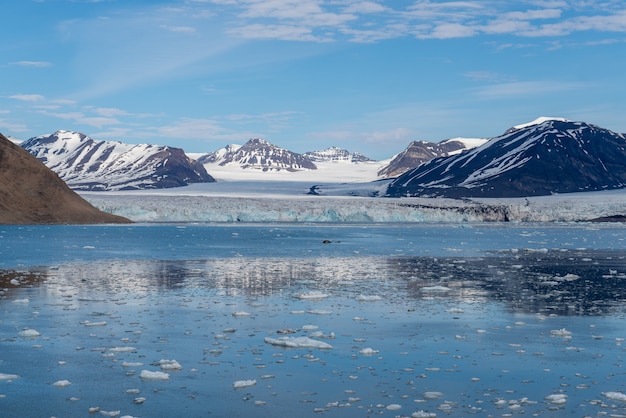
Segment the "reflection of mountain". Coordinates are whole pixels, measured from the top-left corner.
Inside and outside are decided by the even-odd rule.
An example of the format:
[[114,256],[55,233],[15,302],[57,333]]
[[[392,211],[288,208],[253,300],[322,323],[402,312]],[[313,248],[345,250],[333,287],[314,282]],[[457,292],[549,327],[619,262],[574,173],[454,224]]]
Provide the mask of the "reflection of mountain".
[[113,260],[61,265],[40,274],[49,293],[57,294],[68,305],[115,294],[122,298],[139,298],[148,293],[178,291],[183,295],[207,294],[214,296],[222,294],[249,296],[277,296],[289,299],[302,292],[321,291],[330,295],[354,300],[363,295],[378,295],[385,303],[398,304],[409,310],[421,299],[489,303],[503,303],[513,312],[547,315],[596,315],[623,310],[626,302],[626,259],[623,253],[575,250],[513,252],[501,253],[486,257],[346,257],[294,258],[232,258],[178,261],[154,260]]
[[390,268],[398,268],[398,276],[407,278],[407,288],[411,298],[431,297],[446,299],[458,299],[473,302],[483,299],[505,303],[514,312],[549,315],[597,315],[621,309],[626,301],[626,260],[623,253],[611,253],[595,251],[570,250],[566,251],[549,251],[501,254],[492,257],[450,259],[423,257],[418,258],[390,259]]

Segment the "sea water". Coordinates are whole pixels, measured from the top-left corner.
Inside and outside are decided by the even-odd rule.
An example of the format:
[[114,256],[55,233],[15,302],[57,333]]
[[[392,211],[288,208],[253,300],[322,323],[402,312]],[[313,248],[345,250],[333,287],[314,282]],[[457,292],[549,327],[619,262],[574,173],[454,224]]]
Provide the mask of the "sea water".
[[108,416],[158,417],[323,416],[346,417],[383,416],[626,416],[626,375],[622,365],[625,353],[626,229],[621,225],[554,224],[294,225],[147,224],[116,226],[1,226],[0,238],[0,416],[41,417]]

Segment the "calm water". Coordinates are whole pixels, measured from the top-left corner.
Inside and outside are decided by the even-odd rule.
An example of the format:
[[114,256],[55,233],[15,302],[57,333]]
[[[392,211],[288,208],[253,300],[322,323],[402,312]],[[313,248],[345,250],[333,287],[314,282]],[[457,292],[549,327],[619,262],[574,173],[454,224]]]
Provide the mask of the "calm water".
[[426,225],[408,226],[184,225],[0,227],[0,416],[50,417],[105,416],[163,417],[318,416],[347,417],[382,416],[626,416],[626,374],[622,367],[626,344],[626,228],[613,225]]

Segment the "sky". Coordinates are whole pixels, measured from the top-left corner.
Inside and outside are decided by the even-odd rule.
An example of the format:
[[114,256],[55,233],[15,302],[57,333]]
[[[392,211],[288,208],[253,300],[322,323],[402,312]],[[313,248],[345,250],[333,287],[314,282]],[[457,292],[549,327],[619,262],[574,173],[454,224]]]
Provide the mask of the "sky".
[[0,132],[22,140],[63,129],[80,132],[95,139],[176,146],[193,153],[214,151],[228,144],[242,144],[255,136],[299,153],[337,146],[377,159],[388,159],[417,139],[436,142],[455,137],[494,137],[511,127],[544,116],[589,122],[617,132],[626,132],[626,2],[620,0],[435,1],[431,0],[8,0],[3,3],[0,35]]

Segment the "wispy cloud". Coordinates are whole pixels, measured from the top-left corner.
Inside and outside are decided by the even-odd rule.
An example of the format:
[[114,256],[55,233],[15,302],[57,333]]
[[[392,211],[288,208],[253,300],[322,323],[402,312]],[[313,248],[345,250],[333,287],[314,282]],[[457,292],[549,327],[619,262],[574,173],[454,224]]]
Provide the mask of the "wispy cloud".
[[[533,1],[517,2],[453,1],[440,2],[427,0],[417,0],[406,6],[382,2],[350,0],[325,2],[318,0],[208,0],[194,3],[201,6],[220,5],[225,13],[231,12],[234,17],[228,24],[228,33],[247,39],[276,39],[320,42],[332,40],[336,41],[347,35],[353,42],[373,42],[394,37],[414,36],[419,39],[445,39],[471,37],[483,34],[490,35],[509,34],[521,37],[546,37],[565,36],[574,32],[591,31],[625,33],[626,29],[625,9],[623,3],[614,1]],[[376,19],[369,19],[370,14],[376,14]]]
[[50,62],[40,61],[18,61],[16,62],[11,62],[10,64],[12,65],[24,67],[29,67],[42,68],[49,67],[52,65]]
[[483,99],[500,99],[525,96],[542,95],[566,91],[578,90],[589,87],[589,84],[583,83],[552,81],[515,81],[486,85],[471,90],[474,96]]
[[9,98],[21,101],[28,102],[38,102],[46,100],[44,99],[46,98],[42,95],[38,94],[15,94],[17,95],[13,95],[9,96]]

